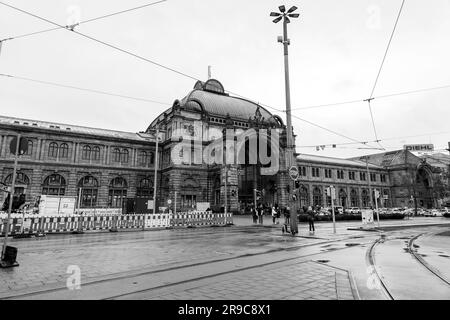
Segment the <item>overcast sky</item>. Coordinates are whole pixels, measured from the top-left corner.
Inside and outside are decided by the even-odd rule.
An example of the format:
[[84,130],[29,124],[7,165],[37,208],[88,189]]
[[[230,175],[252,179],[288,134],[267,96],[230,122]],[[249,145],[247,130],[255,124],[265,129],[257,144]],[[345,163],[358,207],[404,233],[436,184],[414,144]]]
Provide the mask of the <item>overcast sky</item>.
[[[76,30],[120,47],[197,78],[207,80],[207,66],[212,65],[212,76],[222,82],[225,89],[279,109],[285,107],[283,58],[282,45],[275,40],[282,32],[282,24],[272,24],[269,14],[282,4],[299,6],[300,18],[289,24],[291,91],[293,108],[369,98],[371,91],[402,0],[311,0],[282,2],[266,0],[169,0],[154,6],[81,25]],[[195,81],[106,47],[65,30],[58,30],[29,37],[4,42],[0,58],[0,73],[8,74],[154,100],[171,104],[174,100],[183,98],[194,86]],[[374,96],[438,86],[450,85],[450,0],[406,0],[385,64],[375,91]],[[145,130],[152,120],[169,106],[54,87],[4,77],[0,77],[0,114],[4,115],[134,132]],[[372,106],[379,139],[394,138],[380,143],[389,150],[400,148],[406,143],[434,143],[437,150],[446,147],[450,136],[450,88],[439,90],[374,100]],[[13,5],[64,25],[74,21],[79,13],[81,21],[152,2],[144,0],[69,0],[4,0]],[[375,140],[367,102],[350,104],[292,111],[295,115],[360,141]],[[0,5],[0,39],[48,28],[52,25]],[[346,143],[350,141],[293,118],[297,146]],[[337,157],[348,157],[377,152],[357,149],[361,144],[317,151],[313,148],[297,148],[298,152]],[[414,138],[400,137],[422,135]]]

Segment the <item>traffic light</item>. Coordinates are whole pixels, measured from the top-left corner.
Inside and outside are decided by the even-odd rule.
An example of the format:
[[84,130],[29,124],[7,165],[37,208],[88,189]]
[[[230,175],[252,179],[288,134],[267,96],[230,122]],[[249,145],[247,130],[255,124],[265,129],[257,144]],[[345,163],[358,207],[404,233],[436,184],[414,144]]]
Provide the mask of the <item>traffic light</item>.
[[234,189],[232,190],[231,191],[231,195],[232,197],[236,197],[236,190]]
[[295,183],[295,188],[298,189],[300,188],[300,181],[296,180]]
[[261,199],[262,195],[261,191],[257,190],[255,190],[256,199],[259,200]]

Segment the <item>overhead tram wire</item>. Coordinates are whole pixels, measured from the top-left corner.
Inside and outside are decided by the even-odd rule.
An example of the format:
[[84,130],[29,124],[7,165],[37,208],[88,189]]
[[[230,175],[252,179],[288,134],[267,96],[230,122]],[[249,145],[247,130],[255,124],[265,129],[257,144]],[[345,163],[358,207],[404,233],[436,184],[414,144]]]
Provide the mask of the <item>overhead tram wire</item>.
[[[162,0],[150,3],[120,11],[93,18],[87,20],[81,21],[75,25],[77,25],[84,24],[98,20],[106,18],[125,13],[141,9],[168,1],[169,0]],[[10,37],[3,39],[0,40],[0,42],[4,41],[17,39],[21,38],[49,32],[61,29],[66,29],[72,26],[58,26],[58,27],[47,29],[42,30]]]
[[[77,31],[73,29],[68,28],[52,21],[29,12],[6,3],[0,1],[0,4],[33,17],[64,29],[77,34],[86,38],[104,45],[139,59],[155,65],[183,76],[197,81],[202,81],[196,77],[191,76],[187,74],[169,67],[163,65],[154,61],[134,53],[105,42],[101,40],[92,37],[83,33]],[[357,142],[357,140],[346,136],[309,121],[296,116],[292,115],[294,117],[309,124],[322,129],[329,132],[345,138],[355,142]],[[277,111],[282,112],[283,110],[278,109],[265,105],[265,106]],[[239,96],[246,98],[240,95]]]
[[[393,137],[385,138],[380,139],[380,141],[386,141],[402,139],[409,138],[413,138],[427,136],[435,136],[445,134],[450,134],[450,131],[440,131],[442,132],[438,132],[423,134],[404,136]],[[322,146],[325,147],[343,146],[350,145],[365,143],[369,143],[376,142],[376,141],[361,141],[357,143],[356,142],[340,143],[325,144],[307,145],[302,145],[296,147],[298,148],[314,148]]]
[[120,94],[104,91],[99,90],[80,87],[52,82],[23,77],[7,74],[0,73],[0,76],[15,79],[37,83],[52,86],[63,88],[73,89],[93,93],[111,96],[139,101],[171,106],[172,104],[154,100],[126,95]]
[[372,99],[383,67],[394,35],[397,27],[398,22],[402,12],[404,6],[405,0],[402,0],[402,3],[399,10],[395,23],[388,42],[383,58],[376,77],[371,93],[369,99]]
[[375,123],[372,109],[371,105],[371,101],[374,99],[373,96],[375,90],[382,70],[392,41],[394,35],[397,27],[398,22],[402,12],[405,1],[406,0],[402,0],[402,2],[399,10],[397,16],[395,23],[388,42],[383,58],[376,77],[371,93],[369,98],[364,101],[368,101],[368,105],[369,109],[372,123],[374,132],[375,138],[378,144],[382,147],[381,143],[378,141],[378,137]]
[[[393,97],[406,95],[432,91],[436,90],[449,89],[450,85],[442,85],[444,86],[440,86],[418,89],[414,90],[404,91],[377,96],[374,96],[373,99],[376,100],[388,98]],[[357,99],[359,100],[354,100],[332,103],[318,105],[314,105],[302,107],[293,108],[292,110],[301,110],[321,108],[335,106],[339,106],[344,105],[364,102],[366,99]]]
[[[337,132],[333,130],[329,129],[317,124],[310,121],[291,114],[291,116],[299,120],[304,122],[321,129],[331,133],[347,139],[359,144],[367,145],[367,143],[365,142],[361,142],[357,140]],[[285,112],[285,110],[275,108],[269,105],[261,103],[257,103],[260,105],[264,107],[266,107],[279,112]],[[230,91],[226,91],[229,93],[248,100],[253,101],[243,96]]]
[[178,74],[193,80],[199,81],[199,79],[182,72],[170,67],[168,67],[150,59],[146,58],[142,56],[129,51],[95,38],[88,35],[66,27],[52,21],[29,12],[11,5],[0,1],[0,4],[33,17],[64,29],[70,32],[72,32],[88,39],[96,42],[116,50],[134,57],[147,62]]

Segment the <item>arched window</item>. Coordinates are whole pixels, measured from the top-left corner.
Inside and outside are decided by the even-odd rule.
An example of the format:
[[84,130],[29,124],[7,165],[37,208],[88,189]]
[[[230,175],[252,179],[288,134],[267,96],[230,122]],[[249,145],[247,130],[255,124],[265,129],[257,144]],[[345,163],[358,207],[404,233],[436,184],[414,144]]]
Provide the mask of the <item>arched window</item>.
[[82,178],[81,178],[78,184],[78,194],[80,197],[80,188],[81,190],[81,204],[80,202],[81,207],[86,208],[91,207],[95,207],[97,204],[98,186],[99,188],[97,179],[92,176],[86,176]]
[[154,154],[155,153],[151,152],[149,154],[149,162],[150,164],[154,164],[155,158],[154,159]]
[[359,200],[357,192],[355,189],[352,189],[350,193],[350,197],[351,207],[359,207]]
[[91,147],[89,145],[85,145],[84,147],[83,145],[82,152],[82,159],[85,160],[90,160],[91,156]]
[[140,151],[138,157],[138,165],[142,166],[146,166],[147,165],[148,157],[147,152],[143,151]]
[[127,149],[123,149],[120,156],[120,162],[124,163],[128,163],[129,159],[129,151]]
[[127,193],[127,184],[125,179],[121,177],[117,177],[117,178],[112,179],[109,187],[108,206],[110,207],[117,208],[121,208],[122,206],[123,200],[126,199]]
[[64,178],[61,175],[57,174],[52,174],[45,179],[43,183],[42,194],[45,195],[57,195],[61,196],[65,195],[66,182]]
[[48,155],[51,158],[57,158],[58,154],[58,144],[55,142],[51,142],[49,146]]
[[309,200],[308,189],[303,185],[301,185],[300,190],[300,205],[301,207],[310,205],[309,204]]
[[100,158],[100,148],[98,146],[94,146],[92,149],[91,157],[93,161],[98,161]]
[[338,205],[339,205],[345,208],[346,206],[347,208],[346,202],[347,204],[347,194],[345,190],[344,189],[340,189],[339,194],[339,201]]
[[113,161],[116,162],[120,162],[120,157],[121,153],[119,148],[114,148],[113,151]]
[[59,152],[60,158],[68,158],[68,150],[69,148],[67,144],[66,143],[62,143],[59,148],[60,148]]
[[143,178],[139,183],[139,186],[138,186],[136,195],[139,197],[143,197],[148,198],[153,197],[153,182],[150,178],[146,177],[147,178]]
[[313,205],[315,206],[319,206],[321,207],[323,203],[322,191],[321,190],[319,187],[315,187],[313,190]]
[[[30,181],[27,175],[20,171],[16,173],[16,178],[15,182],[14,195],[17,196],[22,195],[20,194],[25,194],[27,188],[30,183]],[[11,186],[12,184],[12,174],[10,174],[5,178],[4,182],[6,185]]]
[[28,140],[28,145],[27,152],[23,155],[28,155],[28,156],[32,155],[33,149],[33,141],[29,139]]
[[370,200],[369,198],[369,194],[368,190],[364,189],[363,189],[361,193],[362,203],[362,207],[369,207]]

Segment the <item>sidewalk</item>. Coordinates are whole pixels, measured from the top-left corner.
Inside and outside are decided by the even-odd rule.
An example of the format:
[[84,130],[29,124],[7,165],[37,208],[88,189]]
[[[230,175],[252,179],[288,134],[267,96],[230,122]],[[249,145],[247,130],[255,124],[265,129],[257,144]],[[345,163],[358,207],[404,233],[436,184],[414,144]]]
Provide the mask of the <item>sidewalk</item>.
[[351,280],[347,272],[311,261],[299,262],[297,260],[273,264],[269,266],[252,268],[248,270],[217,276],[203,280],[195,281],[169,287],[125,296],[120,299],[127,299],[196,300],[322,300],[352,300],[356,298],[352,291]]

